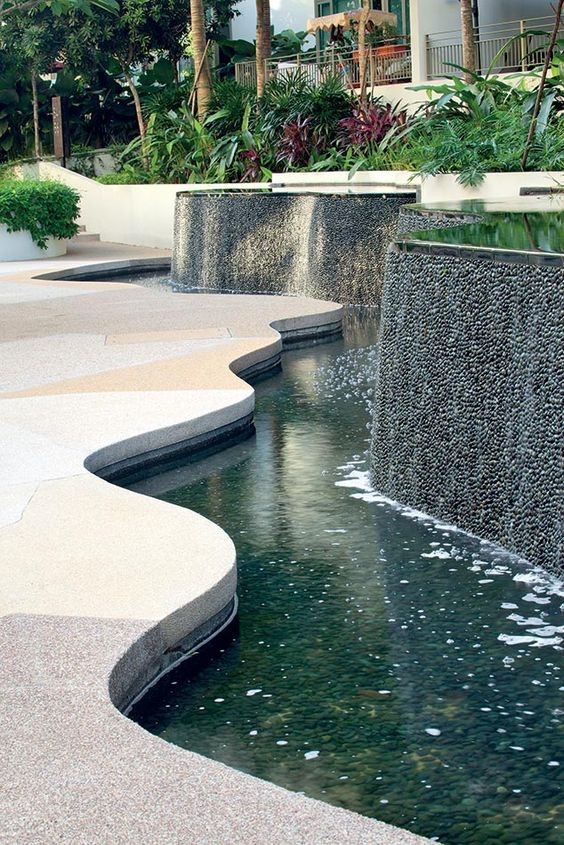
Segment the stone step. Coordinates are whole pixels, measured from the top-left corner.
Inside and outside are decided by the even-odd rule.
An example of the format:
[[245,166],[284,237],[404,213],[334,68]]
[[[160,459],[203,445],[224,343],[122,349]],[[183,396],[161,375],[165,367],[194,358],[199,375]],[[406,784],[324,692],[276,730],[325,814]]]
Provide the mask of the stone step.
[[84,243],[95,242],[100,242],[100,235],[96,233],[90,233],[83,230],[77,234],[73,240],[76,242]]

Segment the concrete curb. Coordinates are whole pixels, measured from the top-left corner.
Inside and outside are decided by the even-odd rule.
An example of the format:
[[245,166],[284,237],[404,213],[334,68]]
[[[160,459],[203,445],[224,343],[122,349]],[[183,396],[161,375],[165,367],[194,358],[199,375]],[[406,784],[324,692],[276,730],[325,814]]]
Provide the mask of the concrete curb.
[[[253,391],[233,374],[278,359],[283,341],[271,326],[295,334],[335,326],[341,316],[339,305],[248,296],[243,306],[230,296],[230,326],[240,326],[240,335],[179,357],[166,357],[142,364],[51,382],[39,371],[37,386],[0,396],[2,425],[7,443],[0,486],[0,555],[8,564],[0,578],[3,616],[0,620],[0,741],[5,752],[4,787],[0,802],[5,841],[19,845],[46,843],[125,843],[197,845],[287,843],[422,843],[428,840],[353,813],[313,801],[171,745],[145,732],[115,709],[126,706],[153,677],[182,655],[230,615],[237,586],[234,544],[221,529],[197,514],[111,485],[87,471],[96,470],[240,424],[253,412]],[[67,282],[52,306],[61,323],[84,325],[84,312],[103,322],[112,318],[112,309],[128,309],[135,327],[141,305],[147,309],[145,330],[162,295],[132,287],[70,297]],[[203,309],[217,305],[217,320],[223,320],[218,297],[198,299]],[[45,368],[53,335],[32,339],[43,344]],[[29,302],[11,316],[28,320]],[[179,302],[171,299],[170,319],[178,319]],[[19,348],[23,357],[27,351],[25,333]],[[37,313],[46,314],[48,307],[42,299]]]

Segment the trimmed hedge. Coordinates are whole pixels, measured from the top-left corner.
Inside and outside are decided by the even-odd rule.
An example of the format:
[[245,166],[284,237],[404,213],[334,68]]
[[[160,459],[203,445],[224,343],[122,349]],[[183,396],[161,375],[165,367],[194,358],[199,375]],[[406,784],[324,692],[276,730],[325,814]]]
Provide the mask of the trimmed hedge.
[[34,242],[42,249],[46,248],[48,238],[69,239],[78,233],[77,219],[79,214],[80,195],[71,188],[59,182],[24,179],[20,180],[10,179],[0,182],[0,224],[4,224],[10,232],[28,230]]

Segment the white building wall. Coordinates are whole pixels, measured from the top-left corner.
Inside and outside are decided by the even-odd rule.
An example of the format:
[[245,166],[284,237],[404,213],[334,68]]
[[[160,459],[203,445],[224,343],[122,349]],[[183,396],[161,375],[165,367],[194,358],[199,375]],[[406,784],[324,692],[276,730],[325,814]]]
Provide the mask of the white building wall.
[[513,21],[525,19],[531,19],[539,17],[544,17],[554,14],[552,8],[552,0],[482,0],[479,4],[480,14],[480,24],[485,25],[506,21]]
[[[552,14],[552,0],[479,0],[480,23],[485,26],[495,23],[548,16]],[[460,29],[460,0],[418,0],[426,34],[456,30]],[[272,21],[276,33],[286,29],[297,31],[305,30],[307,19],[315,15],[316,0],[271,0]],[[241,0],[237,7],[241,14],[232,21],[232,38],[251,41],[255,40],[256,20],[256,9],[255,0]]]
[[[315,5],[314,0],[271,0],[271,17],[275,33],[287,29],[291,29],[295,31],[302,31],[306,29],[307,20],[314,15]],[[241,0],[237,7],[242,14],[232,20],[232,39],[243,39],[254,42],[256,30],[256,7],[255,0]]]
[[[543,17],[553,14],[551,0],[479,0],[479,14],[480,24],[484,26],[496,23]],[[418,4],[422,13],[425,33],[429,34],[460,29],[460,5],[459,0],[419,0]]]

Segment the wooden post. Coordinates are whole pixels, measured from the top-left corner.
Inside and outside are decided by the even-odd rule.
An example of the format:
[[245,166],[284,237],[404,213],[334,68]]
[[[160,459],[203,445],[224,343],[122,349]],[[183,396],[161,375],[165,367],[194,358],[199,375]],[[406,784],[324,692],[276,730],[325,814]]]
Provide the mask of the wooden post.
[[63,100],[60,96],[52,97],[52,115],[54,148],[54,154],[56,158],[60,160],[62,166],[66,167],[67,160],[70,156],[70,139],[68,131],[68,123],[65,104]]

